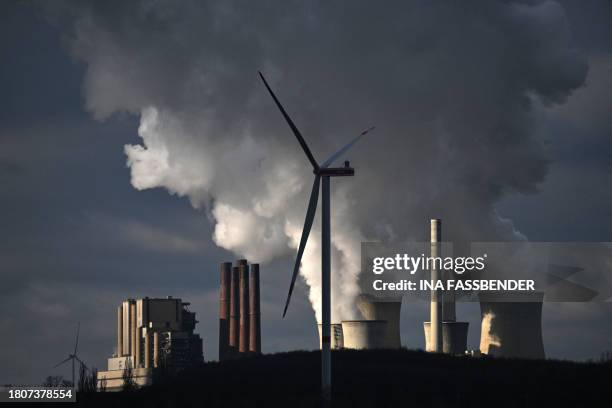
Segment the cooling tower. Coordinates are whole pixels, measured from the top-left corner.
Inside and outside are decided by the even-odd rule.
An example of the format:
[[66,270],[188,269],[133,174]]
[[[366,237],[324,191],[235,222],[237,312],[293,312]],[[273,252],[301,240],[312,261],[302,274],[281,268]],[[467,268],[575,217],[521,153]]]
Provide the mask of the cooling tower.
[[[544,359],[545,357],[541,326],[543,293],[530,293],[516,292],[502,293],[480,294],[481,320],[481,334],[480,349],[481,353],[493,356],[506,357]],[[510,300],[511,297],[513,302],[503,300]]]
[[249,352],[256,353],[261,353],[261,325],[260,300],[259,264],[253,263],[251,265],[249,291],[250,289],[249,298],[250,303],[249,306],[249,327],[250,331],[249,340]]
[[384,336],[384,348],[390,348],[397,349],[401,347],[400,324],[401,298],[398,300],[379,300],[369,295],[362,294],[358,296],[356,300],[357,306],[362,315],[365,320],[381,320],[387,322],[386,329]]
[[344,348],[351,349],[381,349],[386,347],[387,321],[381,320],[350,320],[348,321],[342,321],[342,327]]
[[[341,349],[344,347],[343,332],[342,323],[331,323],[331,349],[334,350]],[[318,324],[319,342],[321,349],[322,345],[322,340],[321,336],[322,330],[322,324]]]
[[[446,321],[442,323],[442,352],[455,355],[463,355],[467,349],[467,338],[469,322],[462,322]],[[433,346],[431,343],[430,326],[430,322],[424,322],[424,327],[426,346],[426,351],[433,351]]]

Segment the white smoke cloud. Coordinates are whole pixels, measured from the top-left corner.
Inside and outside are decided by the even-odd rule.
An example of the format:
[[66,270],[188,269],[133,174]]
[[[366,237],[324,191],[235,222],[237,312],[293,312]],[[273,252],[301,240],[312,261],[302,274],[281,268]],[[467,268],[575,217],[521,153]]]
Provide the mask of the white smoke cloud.
[[[563,8],[554,1],[480,2],[401,2],[397,4],[305,2],[258,3],[141,1],[111,3],[67,3],[52,12],[67,15],[75,21],[71,41],[74,56],[87,65],[84,86],[87,109],[98,119],[123,111],[140,115],[142,145],[126,145],[125,151],[135,189],[166,188],[170,193],[188,197],[195,208],[206,209],[215,225],[214,243],[254,261],[263,262],[296,252],[313,177],[307,161],[257,77],[257,70],[262,68],[320,161],[356,134],[374,123],[379,128],[350,152],[357,177],[332,181],[332,220],[333,320],[356,317],[352,301],[357,291],[360,240],[427,239],[429,217],[442,217],[446,239],[517,239],[512,223],[498,217],[494,205],[507,193],[533,191],[546,175],[548,160],[536,133],[537,114],[533,106],[561,104],[585,79],[587,64],[574,47]],[[320,229],[316,221],[303,261],[302,274],[310,289],[309,296],[319,320],[320,300]]]
[[202,160],[199,166],[195,163],[188,163],[191,165],[196,164],[197,168],[187,167],[171,156],[166,141],[169,135],[180,132],[171,116],[162,121],[156,108],[144,108],[141,114],[141,121],[138,133],[143,140],[143,145],[125,145],[125,153],[128,158],[127,163],[132,172],[132,185],[139,190],[157,187],[161,185],[166,186],[181,196],[192,194],[199,190],[208,190],[211,169],[207,168],[206,161]]

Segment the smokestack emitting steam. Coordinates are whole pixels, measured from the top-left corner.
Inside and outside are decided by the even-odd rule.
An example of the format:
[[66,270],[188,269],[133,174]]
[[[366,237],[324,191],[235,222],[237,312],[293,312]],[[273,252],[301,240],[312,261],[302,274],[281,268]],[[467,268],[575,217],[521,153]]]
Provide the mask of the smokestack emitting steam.
[[220,264],[220,281],[219,324],[219,360],[221,361],[228,358],[230,330],[230,294],[231,280],[232,266],[231,262],[225,262]]
[[[219,345],[220,349],[219,360],[221,361],[229,357],[236,357],[250,353],[261,353],[260,287],[259,278],[259,264],[252,264],[250,269],[246,259],[240,259],[232,269],[230,262],[221,263],[221,279],[220,302],[221,306],[220,319]],[[229,293],[229,327],[227,331],[223,330],[223,316],[227,313],[223,312],[224,297],[225,293]],[[224,354],[221,349],[224,342],[228,342],[230,351]],[[231,273],[227,279],[227,272],[231,267]],[[224,292],[224,288],[229,285],[229,289]]]
[[[374,148],[355,147],[349,158],[368,165],[360,169],[361,182],[340,185],[332,191],[334,226],[331,257],[334,266],[332,322],[357,318],[354,299],[359,292],[356,282],[360,268],[359,243],[366,240],[426,241],[426,235],[415,221],[434,213],[444,219],[447,241],[508,241],[522,238],[509,221],[499,217],[495,206],[511,192],[532,192],[546,175],[549,161],[537,132],[541,109],[563,104],[572,91],[583,85],[587,71],[587,59],[577,51],[565,10],[558,2],[481,2],[468,7],[462,2],[406,2],[382,9],[373,2],[350,10],[340,3],[327,3],[314,7],[309,3],[224,3],[224,13],[204,0],[167,13],[162,2],[120,2],[112,9],[74,5],[56,10],[74,24],[70,37],[72,54],[86,66],[83,87],[86,107],[97,119],[109,118],[115,111],[139,114],[141,143],[124,146],[133,186],[139,190],[161,187],[186,199],[213,218],[215,244],[238,255],[264,262],[295,254],[304,222],[305,198],[310,193],[311,175],[303,171],[304,158],[268,103],[253,68],[264,64],[282,84],[284,106],[310,106],[296,114],[316,151],[333,151],[355,128],[353,118],[359,117],[381,125]],[[301,270],[317,320],[321,322],[320,225],[316,220],[303,258]],[[155,36],[158,24],[148,24],[142,15],[154,15],[168,35]],[[227,24],[227,16],[240,23],[241,31]],[[286,36],[286,21],[290,16],[292,36]],[[379,58],[365,61],[362,55],[374,52]],[[227,43],[236,51],[228,58]],[[399,175],[390,186],[390,174]]]
[[253,353],[261,353],[261,333],[260,298],[259,269],[259,264],[253,263],[251,266],[249,287],[250,291],[249,299],[250,303],[249,308],[249,326],[250,330],[249,341],[249,351]]
[[239,265],[240,281],[240,288],[239,292],[240,298],[239,306],[240,314],[239,319],[240,323],[239,342],[239,353],[247,353],[249,348],[249,311],[249,268],[246,260]]
[[232,357],[235,356],[238,351],[239,343],[239,268],[235,266],[236,267],[232,267],[230,290],[230,311],[229,334],[229,352]]
[[[426,349],[428,351],[462,355],[465,351],[467,347],[468,322],[457,322],[456,317],[455,298],[454,293],[450,294],[447,292],[442,295],[439,290],[431,290],[430,317],[430,322],[424,322],[424,329]],[[431,257],[443,257],[442,251],[441,223],[441,219],[431,219]],[[431,270],[431,279],[434,283],[440,279],[447,280],[453,271],[439,271],[435,262],[433,262]]]

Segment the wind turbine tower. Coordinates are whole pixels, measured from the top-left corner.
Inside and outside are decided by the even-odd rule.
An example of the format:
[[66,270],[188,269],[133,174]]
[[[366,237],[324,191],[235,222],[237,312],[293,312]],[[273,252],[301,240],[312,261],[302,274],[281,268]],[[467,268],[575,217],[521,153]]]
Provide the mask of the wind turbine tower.
[[58,363],[52,368],[55,368],[71,360],[72,364],[72,386],[76,388],[75,377],[75,360],[81,364],[86,370],[88,369],[84,362],[77,356],[77,351],[79,338],[80,324],[78,322],[74,352],[65,359]]
[[314,219],[318,202],[319,188],[322,180],[322,269],[322,329],[321,338],[322,360],[322,390],[323,404],[328,405],[331,398],[331,280],[330,274],[331,266],[330,177],[339,177],[354,176],[354,169],[350,167],[350,163],[346,160],[343,167],[329,167],[333,162],[346,152],[362,137],[375,128],[372,127],[364,131],[319,166],[300,132],[271,89],[263,75],[259,72],[262,81],[297,139],[313,168],[313,172],[315,176],[304,224],[289,290],[283,314],[285,317],[301,262],[302,257]]

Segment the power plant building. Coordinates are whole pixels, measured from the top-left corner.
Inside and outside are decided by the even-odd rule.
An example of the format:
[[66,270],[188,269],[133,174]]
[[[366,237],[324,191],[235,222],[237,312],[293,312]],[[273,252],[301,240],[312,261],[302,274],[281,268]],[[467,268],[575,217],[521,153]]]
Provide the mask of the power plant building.
[[108,370],[98,372],[98,387],[103,382],[107,391],[120,390],[124,384],[124,373],[129,366],[132,370],[134,383],[139,386],[151,384],[154,370],[163,367],[174,372],[203,361],[203,353],[202,340],[199,335],[194,333],[196,322],[195,313],[188,310],[189,303],[182,302],[179,298],[160,298],[127,299],[117,308],[117,341],[115,355],[108,359]]

